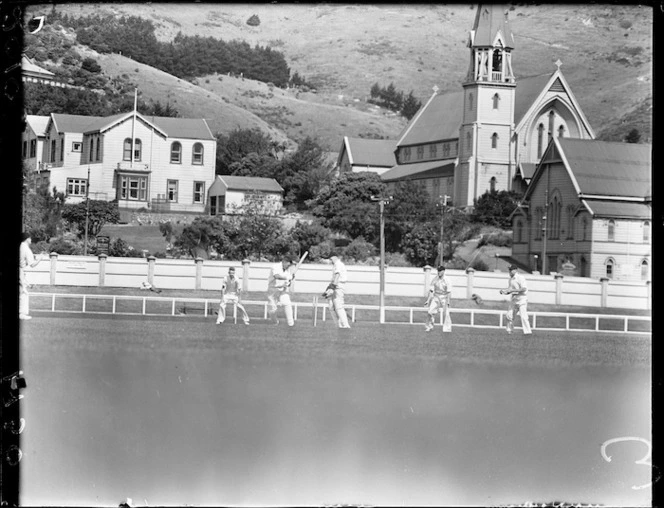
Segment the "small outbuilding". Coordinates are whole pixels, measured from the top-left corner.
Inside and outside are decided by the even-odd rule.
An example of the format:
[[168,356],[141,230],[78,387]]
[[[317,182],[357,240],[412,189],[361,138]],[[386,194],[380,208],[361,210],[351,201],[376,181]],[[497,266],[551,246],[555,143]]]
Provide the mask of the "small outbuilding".
[[271,178],[240,176],[217,175],[209,190],[208,199],[209,214],[213,216],[218,215],[245,213],[247,211],[254,211],[264,214],[276,214],[283,208],[283,194],[284,190],[275,179]]

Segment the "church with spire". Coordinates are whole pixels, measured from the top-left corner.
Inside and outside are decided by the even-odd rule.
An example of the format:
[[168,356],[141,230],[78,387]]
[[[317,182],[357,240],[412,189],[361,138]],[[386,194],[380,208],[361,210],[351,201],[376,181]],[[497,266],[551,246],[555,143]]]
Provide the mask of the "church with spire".
[[[447,204],[463,208],[471,208],[478,197],[490,190],[513,190],[524,191],[551,138],[594,139],[595,135],[560,68],[561,62],[556,62],[556,69],[552,73],[520,78],[512,63],[512,53],[517,50],[505,5],[479,5],[468,40],[469,68],[460,90],[442,93],[434,86],[432,95],[409,122],[393,145],[395,165],[381,173],[381,179],[390,186],[405,180],[417,181],[434,201],[448,195]],[[346,138],[338,160],[343,161],[345,151],[349,151],[355,140]]]

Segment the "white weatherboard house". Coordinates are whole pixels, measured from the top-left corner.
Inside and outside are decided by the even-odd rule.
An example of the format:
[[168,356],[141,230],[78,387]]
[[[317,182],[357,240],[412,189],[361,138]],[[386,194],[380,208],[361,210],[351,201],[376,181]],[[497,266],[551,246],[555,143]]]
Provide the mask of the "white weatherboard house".
[[49,183],[49,187],[65,192],[68,203],[83,201],[89,191],[89,199],[106,200],[118,200],[120,208],[133,209],[157,207],[161,210],[202,213],[206,210],[207,194],[215,176],[216,140],[204,119],[191,119],[145,116],[135,111],[106,117],[99,117],[51,113],[46,129],[42,167],[36,169]]
[[[49,117],[45,116],[27,115],[24,130],[22,134],[22,159],[24,163],[31,171],[34,178],[40,175],[40,170],[43,169],[43,161],[42,161],[47,128]],[[37,185],[43,182],[36,178],[32,182]]]
[[222,175],[217,175],[209,191],[209,215],[219,215],[239,213],[249,209],[263,214],[277,214],[283,207],[283,189],[275,179],[269,178]]

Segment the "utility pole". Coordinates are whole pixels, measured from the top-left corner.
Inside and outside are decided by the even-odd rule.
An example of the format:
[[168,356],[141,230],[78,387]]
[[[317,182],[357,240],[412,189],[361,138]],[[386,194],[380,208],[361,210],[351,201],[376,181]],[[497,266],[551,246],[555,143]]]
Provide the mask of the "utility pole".
[[548,187],[545,191],[545,202],[544,211],[542,219],[542,273],[544,276],[547,272],[547,257],[546,253],[547,245],[547,224],[548,202]]
[[84,247],[84,255],[87,255],[88,239],[88,234],[89,212],[89,197],[90,175],[90,166],[88,166],[87,178],[86,187],[86,214],[85,218]]
[[384,205],[392,199],[392,196],[387,197],[371,196],[371,201],[379,201],[380,219],[380,278],[379,301],[379,321],[381,324],[385,323],[385,307],[384,303],[385,287],[385,250],[384,227]]
[[439,257],[440,265],[443,265],[444,241],[443,242],[444,236],[444,220],[445,208],[447,205],[447,201],[450,196],[444,195],[445,196],[440,196],[442,203],[440,234],[440,240]]

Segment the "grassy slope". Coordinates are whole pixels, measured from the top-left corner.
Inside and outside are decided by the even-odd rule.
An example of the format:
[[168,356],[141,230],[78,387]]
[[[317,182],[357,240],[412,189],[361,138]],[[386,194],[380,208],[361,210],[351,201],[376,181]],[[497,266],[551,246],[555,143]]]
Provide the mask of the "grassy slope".
[[[427,100],[435,84],[442,90],[458,90],[468,66],[467,37],[475,15],[475,5],[342,5],[318,4],[302,5],[202,4],[182,6],[174,4],[115,4],[111,5],[75,4],[58,6],[62,11],[86,14],[103,10],[142,16],[154,20],[160,40],[171,40],[179,32],[226,39],[241,39],[253,44],[267,45],[284,52],[291,69],[317,85],[319,93],[306,100],[339,104],[339,94],[355,106],[354,98],[364,100],[373,82],[386,85],[393,81],[398,90],[413,91],[422,102]],[[557,58],[563,62],[563,71],[588,119],[598,135],[608,125],[636,112],[638,126],[649,127],[648,112],[638,108],[651,95],[652,13],[648,7],[594,5],[518,5],[510,13],[510,21],[515,35],[514,66],[517,77],[554,71]],[[249,27],[245,22],[254,13],[262,20],[258,27]],[[353,126],[340,126],[335,146],[343,134],[353,131]],[[263,115],[267,115],[278,106],[270,103]],[[260,100],[250,110],[260,109]]]

